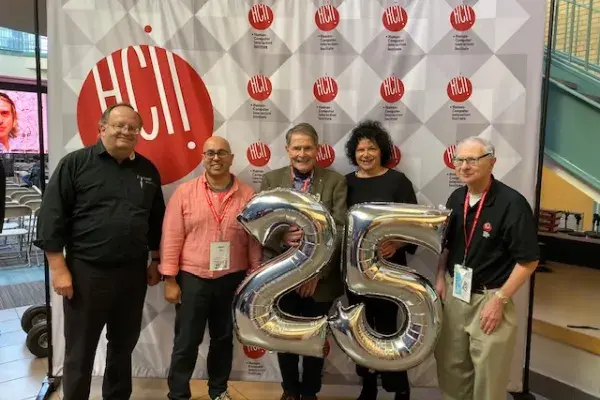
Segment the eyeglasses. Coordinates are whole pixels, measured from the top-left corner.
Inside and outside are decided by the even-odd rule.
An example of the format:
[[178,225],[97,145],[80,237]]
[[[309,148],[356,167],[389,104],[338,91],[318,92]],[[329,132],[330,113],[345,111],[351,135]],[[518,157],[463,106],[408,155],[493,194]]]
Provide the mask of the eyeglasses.
[[453,160],[453,164],[455,167],[459,167],[463,165],[463,162],[466,162],[467,165],[472,166],[478,165],[480,160],[488,156],[492,155],[491,153],[487,153],[478,157],[460,158],[456,158],[456,156]]
[[215,155],[218,155],[220,159],[221,158],[228,157],[226,156],[230,155],[230,152],[225,150],[220,150],[216,151],[210,150],[203,153],[206,158],[210,159],[214,158]]
[[115,130],[123,132],[131,132],[135,134],[139,134],[141,130],[141,128],[137,127],[131,127],[127,125],[121,124],[111,124],[109,125],[115,129]]

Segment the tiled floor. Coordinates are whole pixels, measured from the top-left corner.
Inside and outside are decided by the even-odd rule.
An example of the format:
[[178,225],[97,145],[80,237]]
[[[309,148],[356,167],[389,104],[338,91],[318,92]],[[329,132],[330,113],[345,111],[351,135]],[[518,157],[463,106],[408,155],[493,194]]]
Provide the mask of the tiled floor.
[[19,266],[7,267],[0,267],[0,286],[7,285],[13,285],[27,282],[44,281],[44,272],[43,265],[35,265],[29,266],[17,265]]
[[[20,317],[27,307],[14,309],[0,310],[0,400],[31,400],[36,398],[47,369],[46,359],[36,359],[28,350],[25,345],[26,336],[20,325]],[[281,393],[280,385],[276,383],[230,382],[230,394],[234,400],[279,400]],[[132,400],[166,400],[167,386],[165,380],[155,379],[135,379]],[[358,387],[336,386],[325,386],[319,396],[321,399],[336,400],[349,400],[356,399],[359,391]],[[412,399],[417,400],[441,400],[439,393],[436,389],[414,389]],[[192,381],[192,387],[193,399],[208,399],[206,381]],[[101,400],[101,378],[93,378],[91,400]],[[390,394],[380,391],[379,400],[392,399]],[[54,400],[61,399],[60,393],[56,393],[50,398]],[[545,400],[539,396],[536,396],[537,400]]]

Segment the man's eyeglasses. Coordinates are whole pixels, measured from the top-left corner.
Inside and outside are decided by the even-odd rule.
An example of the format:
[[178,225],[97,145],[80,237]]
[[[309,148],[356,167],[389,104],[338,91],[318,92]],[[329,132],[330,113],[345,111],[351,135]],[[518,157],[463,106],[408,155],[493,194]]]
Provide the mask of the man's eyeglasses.
[[130,132],[135,134],[139,134],[141,130],[141,128],[137,127],[132,127],[127,125],[121,124],[110,124],[111,127],[116,130],[122,132]]
[[472,166],[478,165],[480,160],[486,157],[491,155],[491,153],[487,153],[478,157],[460,158],[455,157],[453,160],[453,164],[455,167],[459,167],[463,165],[463,162],[466,162],[467,165]]
[[228,157],[226,156],[230,155],[230,152],[225,150],[219,150],[215,152],[215,151],[210,150],[203,153],[206,158],[211,159],[215,157],[215,155],[218,155],[220,159],[221,158]]

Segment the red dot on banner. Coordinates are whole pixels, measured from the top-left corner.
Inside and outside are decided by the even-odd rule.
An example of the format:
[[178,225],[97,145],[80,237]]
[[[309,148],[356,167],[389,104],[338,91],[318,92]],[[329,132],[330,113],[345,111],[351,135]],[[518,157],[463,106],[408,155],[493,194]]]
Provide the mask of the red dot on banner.
[[327,103],[333,101],[337,97],[338,91],[338,85],[335,79],[331,77],[325,76],[317,79],[313,86],[313,95],[319,102],[323,103]]
[[254,29],[259,30],[263,30],[268,29],[271,25],[274,18],[274,14],[271,8],[267,5],[260,3],[252,6],[248,14],[248,18],[249,22]]
[[[96,82],[93,72],[89,73],[84,82],[77,102],[77,121],[80,136],[85,147],[94,144],[98,139],[98,122],[104,109],[118,101],[128,102],[135,106],[144,121],[137,146],[136,151],[148,158],[156,165],[160,172],[163,185],[177,181],[192,172],[199,164],[202,158],[203,143],[213,134],[214,116],[210,96],[201,78],[191,66],[180,57],[162,48],[152,46],[142,45],[118,50],[96,63],[99,81]],[[116,81],[112,81],[107,59],[112,59]],[[156,67],[152,61],[153,57],[156,61]]]
[[318,146],[316,159],[317,163],[323,168],[327,168],[332,165],[335,159],[335,151],[330,145],[326,144],[322,144]]
[[402,99],[405,90],[403,82],[399,78],[392,76],[387,78],[381,83],[380,88],[380,94],[383,100],[389,103],[394,103]]
[[261,142],[257,142],[252,144],[248,147],[246,155],[248,160],[253,166],[260,167],[267,165],[269,161],[271,156],[271,152],[268,146]]
[[151,33],[152,32],[152,28],[151,25],[147,25],[144,27],[144,31],[147,33]]
[[451,169],[455,169],[453,162],[454,156],[455,158],[456,149],[456,145],[450,145],[445,151],[443,157],[444,162],[447,167]]
[[243,345],[243,350],[245,354],[248,358],[254,359],[258,359],[260,358],[266,354],[266,350],[259,347],[253,346],[249,346]]
[[382,22],[385,28],[390,31],[395,32],[402,31],[400,30],[404,29],[408,21],[408,15],[405,9],[397,5],[394,5],[387,8],[384,12],[382,18]]
[[451,79],[447,86],[447,94],[451,101],[459,103],[466,101],[469,99],[473,92],[473,87],[471,82],[469,78],[463,76],[459,76]]
[[340,16],[338,11],[336,7],[330,4],[329,4],[319,7],[315,13],[315,22],[318,28],[322,31],[330,31],[336,28],[339,24],[340,20]]
[[269,98],[272,91],[272,84],[269,78],[263,75],[255,75],[248,81],[247,86],[247,90],[250,97],[257,101],[263,101]]
[[474,9],[468,5],[462,4],[454,8],[450,15],[450,22],[453,28],[458,31],[466,31],[472,28],[475,23],[476,19],[476,15]]

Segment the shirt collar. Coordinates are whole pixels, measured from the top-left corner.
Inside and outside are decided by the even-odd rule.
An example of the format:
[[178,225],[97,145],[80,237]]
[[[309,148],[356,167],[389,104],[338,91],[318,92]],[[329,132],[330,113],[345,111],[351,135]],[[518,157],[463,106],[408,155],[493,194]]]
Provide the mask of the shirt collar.
[[[490,179],[492,179],[488,193],[485,200],[485,206],[490,206],[493,204],[498,192],[498,183],[493,174]],[[467,192],[467,186],[465,185],[462,189],[460,193],[460,205],[464,205]]]
[[[99,155],[110,156],[103,143],[100,138],[98,140],[94,146],[93,145],[93,150],[95,154]],[[133,161],[136,157],[135,151],[134,151],[129,155],[129,160]]]
[[[239,187],[238,180],[235,174],[234,174],[230,172],[230,173],[233,183],[231,187],[230,191],[234,192],[237,191],[238,187]],[[200,181],[203,186],[204,187],[208,187],[208,182],[206,178],[206,172],[204,172],[200,177]]]

